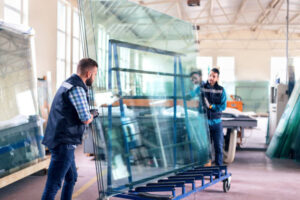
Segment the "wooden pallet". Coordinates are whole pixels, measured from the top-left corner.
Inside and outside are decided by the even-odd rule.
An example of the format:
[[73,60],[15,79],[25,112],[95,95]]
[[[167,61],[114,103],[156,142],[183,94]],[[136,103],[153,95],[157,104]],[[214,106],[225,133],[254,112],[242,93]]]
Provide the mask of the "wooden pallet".
[[2,188],[8,185],[24,178],[35,173],[44,169],[48,169],[50,161],[50,156],[45,157],[47,158],[40,160],[42,159],[35,160],[37,161],[33,164],[22,169],[12,173],[4,177],[0,178],[0,188]]

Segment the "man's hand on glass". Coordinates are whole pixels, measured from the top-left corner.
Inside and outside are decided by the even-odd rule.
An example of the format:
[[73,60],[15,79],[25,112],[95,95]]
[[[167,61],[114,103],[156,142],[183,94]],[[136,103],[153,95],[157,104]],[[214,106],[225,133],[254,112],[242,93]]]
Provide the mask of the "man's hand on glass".
[[91,109],[90,112],[93,116],[93,118],[97,118],[99,115],[98,109]]

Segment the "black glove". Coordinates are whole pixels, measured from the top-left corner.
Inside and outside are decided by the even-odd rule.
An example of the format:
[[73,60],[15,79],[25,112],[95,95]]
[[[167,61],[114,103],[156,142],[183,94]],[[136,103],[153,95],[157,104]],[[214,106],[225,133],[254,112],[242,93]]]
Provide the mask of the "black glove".
[[98,109],[91,109],[90,112],[93,116],[93,118],[97,118],[99,116]]

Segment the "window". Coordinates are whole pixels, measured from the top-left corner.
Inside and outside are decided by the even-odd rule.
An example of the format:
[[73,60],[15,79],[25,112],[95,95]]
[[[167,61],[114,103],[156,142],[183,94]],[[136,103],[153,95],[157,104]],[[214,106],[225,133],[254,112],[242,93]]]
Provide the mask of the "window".
[[295,71],[295,78],[296,82],[298,80],[300,80],[300,57],[295,57],[293,63]]
[[234,57],[217,57],[217,65],[220,69],[220,82],[231,82],[235,81],[235,62]]
[[56,74],[57,82],[57,88],[59,88],[59,87],[66,77],[66,57],[67,59],[66,53],[67,41],[66,43],[67,37],[67,24],[66,26],[67,20],[67,9],[68,5],[67,2],[62,1],[58,1],[57,12],[57,76]]
[[275,84],[277,79],[280,83],[286,83],[286,67],[287,63],[286,62],[286,58],[284,57],[271,57],[271,76],[270,78],[271,84]]
[[101,89],[104,89],[108,88],[108,81],[107,77],[108,65],[108,46],[109,36],[106,32],[103,27],[99,26],[98,31],[98,53],[97,51],[98,59],[98,66],[99,64],[98,71],[98,77],[100,77],[100,78],[96,80],[97,87]]
[[234,95],[235,93],[235,61],[234,57],[217,57],[217,65],[220,69],[220,77],[219,81],[221,85],[225,88],[227,96]]
[[82,56],[82,51],[80,37],[80,30],[79,17],[79,13],[77,9],[74,9],[73,12],[73,19],[72,17],[73,25],[72,42],[72,72],[75,73],[76,73],[77,69],[77,64]]
[[205,81],[209,78],[208,77],[209,72],[213,65],[213,61],[212,57],[197,57],[197,68],[202,70],[202,80]]
[[4,20],[9,23],[19,24],[23,24],[27,25],[28,23],[28,0],[4,0]]
[[80,35],[79,20],[79,14],[77,8],[71,6],[70,1],[64,0],[58,0],[57,11],[57,62],[56,85],[58,89],[62,82],[73,73],[76,73],[77,69],[77,64],[82,56]]

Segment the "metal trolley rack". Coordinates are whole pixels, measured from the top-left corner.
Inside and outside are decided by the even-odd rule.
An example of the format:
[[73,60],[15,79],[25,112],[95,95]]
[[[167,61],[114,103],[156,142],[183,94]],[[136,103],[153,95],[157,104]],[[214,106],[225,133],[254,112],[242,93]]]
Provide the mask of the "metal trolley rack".
[[[182,92],[182,98],[185,116],[184,122],[188,124],[187,101],[186,102],[184,91],[184,77],[188,76],[183,74],[181,59],[182,54],[177,53],[154,48],[137,45],[115,40],[109,40],[109,59],[108,82],[108,89],[112,90],[112,71],[116,71],[116,78],[118,91],[118,95],[122,98],[119,99],[121,124],[125,126],[127,122],[124,110],[124,105],[122,95],[122,90],[120,78],[120,71],[124,71],[134,73],[138,73],[153,74],[163,76],[170,76],[174,77],[174,96],[172,96],[174,113],[173,120],[173,127],[174,143],[176,143],[176,125],[177,119],[176,115],[177,97],[177,78],[179,78]],[[132,171],[129,158],[128,157],[126,163],[128,174],[128,182],[118,194],[112,193],[115,197],[129,199],[145,200],[154,199],[181,199],[217,183],[223,181],[223,188],[224,192],[229,191],[230,187],[231,174],[227,170],[227,166],[202,167],[196,164],[187,166],[187,167],[176,169],[163,174],[166,178],[161,179],[162,175],[147,179],[147,181],[152,181],[156,180],[156,182],[148,182],[145,186],[141,186],[142,182],[134,182],[132,179]],[[123,47],[156,54],[160,54],[174,57],[174,73],[166,73],[129,69],[121,68],[119,67],[117,47]],[[107,158],[107,187],[111,189],[112,183],[112,146],[111,142],[112,120],[112,108],[111,104],[108,108]],[[125,153],[129,154],[131,145],[126,136],[126,130],[123,129]],[[189,141],[190,139],[190,133],[189,126],[187,125],[186,130]],[[177,195],[176,188],[181,188],[181,193]],[[165,192],[161,195],[155,194],[149,192]],[[176,146],[173,148],[174,157],[176,158]],[[187,184],[191,184],[192,188],[191,190],[186,188]],[[186,155],[193,158],[193,151]],[[125,187],[129,188],[128,192],[122,192]],[[201,186],[197,186],[197,181],[201,182]],[[112,62],[113,58],[115,67],[112,67]],[[165,196],[166,192],[170,192],[171,194]],[[176,164],[176,160],[174,158],[174,167]],[[179,73],[177,73],[177,68],[179,68]]]
[[[160,179],[154,183],[149,183],[145,186],[140,186],[128,191],[128,193],[124,193],[116,195],[116,197],[128,199],[140,200],[159,199],[163,200],[172,199],[177,200],[182,199],[192,194],[203,190],[208,187],[217,183],[223,181],[223,191],[228,192],[230,188],[231,184],[231,173],[228,173],[227,166],[201,167],[196,166],[191,169],[177,172],[174,176],[170,176],[165,179]],[[170,192],[172,195],[162,195],[147,193],[150,192]],[[186,192],[186,184],[192,184],[192,190]],[[181,188],[181,193],[177,196],[176,193],[175,188],[177,187]],[[201,186],[196,187],[196,181],[201,181]],[[207,176],[209,181],[205,181]]]

